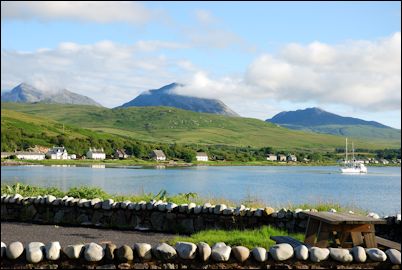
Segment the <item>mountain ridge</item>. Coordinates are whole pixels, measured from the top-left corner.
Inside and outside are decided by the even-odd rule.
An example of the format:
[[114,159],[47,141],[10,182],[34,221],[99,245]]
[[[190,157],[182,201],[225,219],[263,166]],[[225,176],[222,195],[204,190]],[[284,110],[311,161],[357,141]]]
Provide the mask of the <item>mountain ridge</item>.
[[270,119],[266,119],[265,121],[279,125],[288,128],[296,130],[302,130],[335,135],[370,138],[374,138],[395,139],[400,138],[400,130],[390,127],[375,121],[368,121],[352,117],[346,117],[331,113],[316,107],[301,109],[294,111],[288,111],[280,112]]
[[26,83],[22,83],[14,87],[10,92],[6,92],[1,95],[1,100],[6,102],[29,103],[50,103],[67,104],[86,105],[90,105],[94,106],[103,107],[103,106],[92,99],[86,96],[75,93],[70,91],[66,89],[62,89],[54,91],[44,91]]
[[132,100],[121,105],[115,108],[137,107],[152,106],[167,106],[197,112],[218,114],[222,115],[231,116],[240,116],[225,104],[221,101],[216,99],[201,98],[177,94],[173,92],[175,88],[184,86],[183,84],[177,83],[172,83],[162,87],[158,89],[153,89],[145,91]]

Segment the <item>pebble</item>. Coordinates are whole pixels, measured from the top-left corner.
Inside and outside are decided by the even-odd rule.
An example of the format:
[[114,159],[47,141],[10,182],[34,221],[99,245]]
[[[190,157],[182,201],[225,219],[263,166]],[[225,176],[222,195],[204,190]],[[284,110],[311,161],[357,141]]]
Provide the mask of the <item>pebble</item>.
[[92,242],[92,243],[85,245],[84,256],[87,261],[94,262],[102,260],[103,256],[104,258],[104,253],[105,253],[103,249],[100,245],[97,244]]
[[60,253],[61,247],[60,242],[56,241],[55,242],[51,242],[46,244],[45,248],[46,258],[48,260],[58,260],[60,257]]
[[377,248],[367,248],[366,251],[367,254],[371,260],[376,261],[383,262],[381,261],[386,261],[387,257],[385,253],[381,250]]
[[389,249],[385,252],[392,264],[400,265],[401,263],[401,252],[395,249]]
[[311,247],[309,251],[310,253],[310,257],[311,261],[316,262],[318,262],[323,261],[328,259],[330,252],[328,248]]
[[29,243],[26,249],[26,260],[31,263],[36,263],[40,262],[43,258],[44,257],[43,250],[44,244],[40,242],[33,242]]
[[3,258],[7,248],[6,244],[3,242],[1,242],[1,258]]
[[74,245],[68,245],[68,246],[63,248],[63,252],[71,259],[76,259],[80,258],[80,256],[83,250],[84,246],[83,244],[78,244]]
[[177,255],[176,250],[171,246],[165,243],[160,243],[162,244],[158,244],[153,250],[154,254],[156,257],[156,258],[164,260],[169,260],[175,258]]
[[18,242],[13,242],[9,244],[8,248],[6,250],[6,254],[9,259],[16,259],[19,257],[20,257],[24,250],[24,247],[22,243],[17,241]]
[[107,243],[105,249],[105,259],[110,261],[113,260],[114,260],[114,254],[117,247],[115,244],[111,243]]
[[124,245],[117,249],[116,254],[117,259],[121,262],[125,262],[132,261],[134,258],[133,254],[133,250],[128,245]]
[[353,261],[353,257],[351,253],[350,253],[348,249],[338,248],[330,248],[330,255],[332,259],[340,262],[345,263],[351,262]]
[[304,245],[300,245],[295,248],[294,249],[295,254],[297,259],[300,260],[307,260],[309,256],[309,252],[307,247]]
[[283,261],[292,258],[294,253],[293,248],[290,244],[284,243],[280,243],[282,244],[277,244],[272,246],[269,251],[269,252],[276,261]]
[[235,257],[239,262],[243,262],[249,258],[250,254],[250,252],[248,248],[243,246],[236,246],[232,248],[232,251]]
[[177,242],[175,246],[175,248],[180,258],[185,259],[193,259],[196,257],[196,253],[197,247],[194,243],[186,242]]
[[211,248],[207,243],[203,242],[200,242],[197,244],[198,252],[200,256],[201,261],[207,261],[209,258],[211,254]]
[[265,248],[259,247],[257,247],[252,250],[252,254],[254,258],[257,262],[265,262],[268,258],[268,254]]
[[221,262],[228,261],[230,257],[231,249],[231,247],[226,245],[225,243],[219,242],[220,243],[216,243],[212,248],[211,256],[214,261]]
[[140,259],[149,260],[152,258],[152,252],[151,254],[152,247],[150,244],[146,243],[135,243],[134,245],[134,249],[136,253]]
[[366,252],[364,248],[360,246],[354,246],[351,251],[353,255],[354,259],[354,261],[360,263],[364,263],[366,261],[367,257]]

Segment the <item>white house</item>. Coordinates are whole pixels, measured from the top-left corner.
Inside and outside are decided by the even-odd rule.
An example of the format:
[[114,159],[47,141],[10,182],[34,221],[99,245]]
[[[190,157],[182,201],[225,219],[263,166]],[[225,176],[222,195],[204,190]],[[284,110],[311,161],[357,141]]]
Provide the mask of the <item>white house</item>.
[[68,159],[72,159],[75,160],[76,159],[76,155],[75,154],[71,154],[71,156],[70,154]]
[[102,160],[106,158],[106,154],[104,153],[103,148],[99,149],[94,148],[90,148],[88,152],[86,153],[86,157],[90,159],[97,159]]
[[199,161],[208,161],[208,155],[204,152],[197,152],[196,155],[196,160]]
[[297,160],[296,156],[294,155],[288,155],[287,157],[287,161],[296,162]]
[[278,157],[279,161],[286,161],[286,156],[282,154],[279,154]]
[[47,157],[51,159],[56,159],[60,160],[69,159],[69,157],[67,151],[64,146],[60,147],[54,147],[49,150],[46,154]]
[[153,150],[150,154],[151,158],[152,158],[158,161],[165,161],[166,159],[166,157],[163,151],[161,150]]
[[18,159],[29,160],[44,160],[45,158],[45,154],[37,152],[16,152],[15,154]]
[[266,158],[266,160],[271,161],[277,161],[278,158],[277,157],[275,154],[268,154]]

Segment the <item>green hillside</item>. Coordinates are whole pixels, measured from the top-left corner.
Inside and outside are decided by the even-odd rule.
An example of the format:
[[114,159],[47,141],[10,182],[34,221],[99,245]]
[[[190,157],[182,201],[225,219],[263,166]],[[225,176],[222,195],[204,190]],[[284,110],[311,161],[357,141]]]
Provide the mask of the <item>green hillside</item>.
[[[110,109],[91,106],[51,104],[28,104],[2,103],[2,108],[21,112],[42,117],[47,117],[64,124],[73,125],[97,131],[152,142],[205,144],[261,147],[268,146],[278,149],[286,150],[331,151],[344,145],[344,137],[291,130],[256,119],[236,117],[229,117],[211,114],[198,113],[167,107],[135,107],[119,109]],[[371,140],[365,139],[354,139],[355,147],[369,149],[400,148],[400,141],[380,139]]]

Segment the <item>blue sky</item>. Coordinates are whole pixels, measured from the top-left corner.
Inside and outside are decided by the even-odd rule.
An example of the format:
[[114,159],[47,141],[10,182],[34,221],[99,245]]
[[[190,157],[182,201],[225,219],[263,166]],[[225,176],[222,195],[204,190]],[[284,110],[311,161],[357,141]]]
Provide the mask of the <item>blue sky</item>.
[[1,90],[8,90],[22,81],[47,88],[67,88],[75,92],[89,96],[107,107],[117,106],[133,98],[143,90],[160,87],[174,81],[184,82],[189,87],[179,90],[186,94],[219,98],[243,116],[266,119],[281,111],[316,106],[335,113],[377,121],[400,129],[400,2],[157,2],[93,3],[89,5],[82,3],[14,3],[3,1],[1,27],[2,71]]

